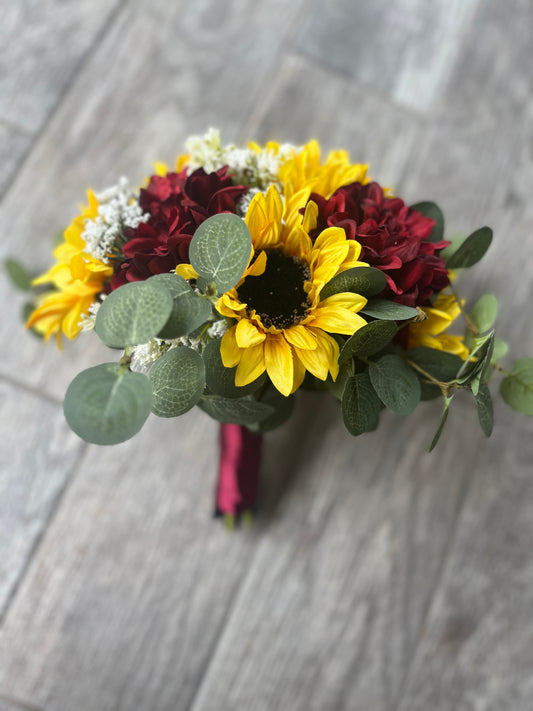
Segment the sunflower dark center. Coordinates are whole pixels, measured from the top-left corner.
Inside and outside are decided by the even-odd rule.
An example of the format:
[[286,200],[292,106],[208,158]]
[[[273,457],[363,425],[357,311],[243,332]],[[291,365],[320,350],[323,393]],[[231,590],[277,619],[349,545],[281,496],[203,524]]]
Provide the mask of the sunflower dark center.
[[254,309],[265,327],[273,326],[279,329],[287,328],[296,324],[304,319],[307,311],[311,304],[304,289],[304,282],[310,278],[310,268],[293,256],[287,256],[278,250],[269,250],[267,254],[267,263],[263,275],[247,277],[243,284],[237,289],[238,297],[241,302],[247,304],[247,314]]

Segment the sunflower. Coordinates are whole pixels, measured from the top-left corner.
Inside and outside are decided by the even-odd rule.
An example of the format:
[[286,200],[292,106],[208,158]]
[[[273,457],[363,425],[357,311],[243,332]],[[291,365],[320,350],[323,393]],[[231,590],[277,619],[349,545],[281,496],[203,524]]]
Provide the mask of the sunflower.
[[47,339],[55,334],[60,347],[62,331],[69,339],[74,339],[82,329],[80,323],[82,315],[87,313],[97,294],[103,290],[103,285],[113,274],[113,267],[84,252],[86,245],[82,235],[87,221],[95,218],[98,213],[99,202],[93,192],[88,190],[88,205],[83,207],[80,215],[76,217],[64,233],[64,241],[53,251],[57,263],[44,274],[34,280],[33,285],[52,283],[55,289],[42,295],[39,299],[38,305],[31,315],[26,324],[28,328],[33,327]]
[[[316,203],[309,202],[301,223],[288,225],[283,219],[284,205],[277,189],[272,185],[265,194],[257,192],[250,204],[245,219],[252,237],[253,252],[247,268],[238,284],[219,298],[215,306],[220,314],[236,321],[222,337],[221,356],[225,367],[237,367],[235,380],[236,386],[243,386],[253,381],[266,370],[273,384],[283,395],[288,396],[300,386],[307,371],[322,381],[330,375],[335,380],[338,373],[339,345],[331,333],[351,335],[367,323],[358,313],[366,303],[366,298],[354,293],[344,292],[321,299],[321,289],[337,274],[352,267],[365,266],[358,259],[362,247],[356,241],[347,239],[343,229],[335,227],[326,228],[312,245],[308,233],[316,224]],[[177,267],[176,272],[187,278],[195,276],[189,264]]]
[[465,345],[463,336],[451,335],[444,332],[461,313],[461,307],[454,295],[441,294],[431,307],[422,307],[427,317],[423,322],[409,324],[408,349],[418,346],[423,346],[452,353],[459,356],[464,360],[468,357],[469,351]]

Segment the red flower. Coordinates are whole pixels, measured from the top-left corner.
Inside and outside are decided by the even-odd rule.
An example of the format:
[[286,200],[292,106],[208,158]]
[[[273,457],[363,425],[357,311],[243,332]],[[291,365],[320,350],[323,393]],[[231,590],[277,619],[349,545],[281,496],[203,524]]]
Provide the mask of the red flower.
[[327,226],[338,226],[343,228],[349,238],[357,240],[363,247],[360,260],[385,272],[388,284],[381,296],[406,305],[415,306],[425,304],[433,293],[440,291],[450,283],[445,263],[438,253],[450,243],[443,240],[434,244],[428,240],[435,222],[406,205],[401,199],[385,197],[381,186],[375,182],[364,185],[357,182],[340,188],[328,199],[313,193],[310,199],[317,203],[319,211],[317,228],[311,234],[312,240]]
[[232,179],[227,174],[227,167],[223,167],[216,172],[208,174],[201,167],[187,177],[187,170],[176,173],[169,173],[165,176],[152,176],[146,189],[141,189],[139,201],[143,211],[150,214],[149,220],[134,229],[130,228],[125,231],[126,242],[123,247],[124,260],[118,264],[111,280],[111,291],[130,281],[143,280],[153,275],[171,271],[179,264],[189,262],[188,250],[193,235],[199,225],[210,216],[223,212],[235,213],[237,200],[248,191],[246,187],[232,185]]

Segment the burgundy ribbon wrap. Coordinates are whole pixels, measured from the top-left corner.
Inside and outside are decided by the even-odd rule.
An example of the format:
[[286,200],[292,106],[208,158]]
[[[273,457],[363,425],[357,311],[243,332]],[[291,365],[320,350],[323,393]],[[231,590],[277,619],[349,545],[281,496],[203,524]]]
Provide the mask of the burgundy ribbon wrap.
[[245,427],[234,424],[221,424],[220,432],[219,478],[217,483],[216,502],[216,514],[238,518],[245,512],[254,510],[257,496],[262,446],[262,436],[251,432]]

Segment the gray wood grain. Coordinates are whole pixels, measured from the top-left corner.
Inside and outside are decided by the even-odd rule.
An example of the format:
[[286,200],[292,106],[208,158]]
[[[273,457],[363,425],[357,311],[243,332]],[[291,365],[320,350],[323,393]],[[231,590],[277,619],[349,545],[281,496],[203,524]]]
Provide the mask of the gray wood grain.
[[14,129],[10,126],[0,123],[0,162],[2,169],[0,176],[0,199],[10,184],[30,146],[31,140],[28,135]]
[[12,698],[0,696],[0,711],[42,711],[42,709],[38,709],[36,706],[28,704],[26,702]]
[[[325,157],[330,149],[342,148],[349,151],[351,161],[369,164],[369,175],[387,185],[397,184],[414,149],[422,122],[374,92],[370,92],[360,83],[334,72],[292,52],[288,52],[282,58],[274,81],[259,103],[247,127],[248,134],[260,141],[272,140],[291,141],[297,144],[316,138],[320,141]],[[339,106],[354,107],[347,110],[338,110]]]
[[57,500],[73,472],[83,451],[83,444],[68,429],[59,406],[54,403],[48,402],[0,380],[0,420],[2,424],[2,451],[0,457],[0,618],[2,617],[31,556],[43,533],[55,508]]
[[303,19],[298,32],[295,45],[301,52],[353,77],[389,96],[398,102],[422,112],[427,111],[448,75],[479,0],[444,0],[428,3],[423,0],[403,0],[391,4],[385,0],[367,0],[355,3],[347,0],[325,3],[313,0],[310,10]]
[[102,34],[111,15],[119,4],[119,0],[81,0],[68,8],[59,0],[28,0],[20,2],[7,0],[2,6],[2,24],[0,33],[0,118],[7,120],[29,133],[34,134],[41,128],[76,72],[86,53]]
[[[16,529],[29,544],[17,561],[26,560],[0,634],[0,692],[13,699],[50,711],[147,708],[156,711],[227,709],[363,709],[398,711],[474,709],[526,711],[531,706],[531,538],[532,532],[531,422],[496,404],[496,430],[490,442],[483,439],[471,401],[459,397],[440,445],[432,455],[424,453],[439,419],[438,405],[426,403],[407,419],[385,415],[379,431],[355,440],[344,431],[335,402],[302,393],[294,418],[284,429],[269,436],[263,463],[262,511],[253,530],[232,536],[210,519],[216,463],[216,425],[198,411],[172,422],[152,418],[137,439],[114,448],[90,447],[30,560],[36,528]],[[470,0],[466,3],[362,3],[204,2],[167,4],[127,2],[69,81],[52,118],[5,194],[0,219],[3,254],[24,252],[40,268],[48,265],[50,236],[69,219],[87,184],[98,188],[124,173],[140,181],[156,158],[171,162],[186,136],[219,124],[225,138],[305,140],[314,134],[328,146],[349,148],[354,159],[369,160],[374,177],[389,182],[406,200],[435,199],[444,206],[450,232],[471,230],[485,222],[495,226],[495,242],[462,291],[471,299],[491,290],[502,300],[497,332],[509,341],[516,357],[533,353],[530,312],[532,256],[532,103],[531,4],[527,1]],[[0,278],[0,300],[7,305],[0,323],[3,350],[0,365],[11,398],[36,410],[33,423],[23,428],[2,419],[20,457],[21,480],[11,472],[6,496],[24,510],[28,469],[49,457],[50,431],[61,431],[57,402],[72,374],[103,359],[116,359],[88,336],[60,355],[20,331],[10,288]],[[46,464],[36,466],[34,499],[41,528],[71,470],[68,455],[49,482]],[[36,453],[27,447],[27,427],[36,429]]]
[[31,699],[36,705],[56,711],[78,708],[90,711],[139,708],[160,709],[186,709],[204,671],[253,554],[255,535],[233,534],[211,520],[216,463],[217,425],[198,409],[180,420],[151,419],[136,440],[111,448],[91,446],[74,482],[69,488],[16,599],[12,602],[0,639],[0,689],[4,694]]

